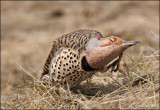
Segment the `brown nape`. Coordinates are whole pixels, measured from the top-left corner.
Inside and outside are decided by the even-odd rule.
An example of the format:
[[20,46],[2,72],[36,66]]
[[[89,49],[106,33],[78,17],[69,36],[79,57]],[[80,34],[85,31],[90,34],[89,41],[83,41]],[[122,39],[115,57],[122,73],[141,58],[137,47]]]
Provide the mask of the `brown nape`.
[[86,59],[90,67],[96,69],[102,69],[109,63],[118,56],[125,50],[130,46],[124,45],[126,46],[114,45],[108,45],[110,46],[102,47],[95,47],[89,51],[88,52],[84,52],[81,54],[81,58],[83,58],[83,56],[86,56]]

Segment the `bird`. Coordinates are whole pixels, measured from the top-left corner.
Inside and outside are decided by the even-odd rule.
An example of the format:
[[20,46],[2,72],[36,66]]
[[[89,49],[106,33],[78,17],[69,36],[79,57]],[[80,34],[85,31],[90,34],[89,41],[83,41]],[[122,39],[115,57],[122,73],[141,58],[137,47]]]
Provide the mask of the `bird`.
[[[137,41],[126,41],[118,37],[114,36],[105,37],[99,32],[94,30],[82,29],[81,30],[77,30],[66,34],[54,40],[53,43],[52,48],[46,61],[44,65],[43,72],[41,73],[40,80],[44,83],[42,84],[47,84],[54,85],[58,83],[59,84],[63,86],[61,87],[67,88],[67,84],[68,84],[70,88],[76,87],[77,86],[83,81],[87,79],[92,77],[96,72],[102,71],[106,71],[110,68],[112,68],[112,71],[117,71],[119,67],[119,63],[121,60],[123,52],[128,48],[141,42]],[[109,63],[115,59],[115,58],[119,58],[109,65]]]

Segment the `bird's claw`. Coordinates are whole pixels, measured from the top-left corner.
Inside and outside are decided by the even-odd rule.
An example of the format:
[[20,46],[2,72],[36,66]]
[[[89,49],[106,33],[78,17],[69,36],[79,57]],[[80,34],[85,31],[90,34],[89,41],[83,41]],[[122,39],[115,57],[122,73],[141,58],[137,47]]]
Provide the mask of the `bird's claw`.
[[119,69],[120,62],[122,57],[122,53],[117,60],[115,62],[111,69],[111,72],[117,72]]
[[120,62],[122,57],[122,54],[121,54],[118,59],[113,62],[113,63],[108,66],[107,65],[107,69],[110,69],[111,67],[111,72],[117,72],[119,69]]
[[115,65],[111,67],[111,72],[117,72],[119,69],[119,64]]

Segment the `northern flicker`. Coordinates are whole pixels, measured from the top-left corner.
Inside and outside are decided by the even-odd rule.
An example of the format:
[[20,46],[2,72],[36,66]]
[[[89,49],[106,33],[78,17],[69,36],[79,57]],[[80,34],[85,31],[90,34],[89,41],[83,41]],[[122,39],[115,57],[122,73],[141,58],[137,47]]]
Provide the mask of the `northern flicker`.
[[[53,41],[53,45],[49,55],[45,63],[43,71],[41,75],[41,80],[45,83],[55,84],[58,83],[66,87],[68,82],[70,88],[71,88],[77,85],[83,81],[89,78],[97,72],[100,71],[106,71],[107,65],[112,61],[119,56],[118,60],[117,60],[110,65],[109,66],[113,68],[114,72],[118,69],[120,60],[122,56],[123,51],[127,49],[129,47],[138,43],[140,42],[136,41],[129,41],[127,42],[123,40],[118,37],[113,36],[107,37],[103,37],[101,33],[97,31],[93,30],[79,30],[67,34],[60,37]],[[117,68],[113,67],[117,66]]]

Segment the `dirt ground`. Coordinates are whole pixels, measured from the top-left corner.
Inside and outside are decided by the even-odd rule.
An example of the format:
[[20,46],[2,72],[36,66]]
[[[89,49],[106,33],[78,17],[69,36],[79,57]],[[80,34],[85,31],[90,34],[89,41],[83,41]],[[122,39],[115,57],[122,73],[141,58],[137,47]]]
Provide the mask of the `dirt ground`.
[[[36,78],[38,78],[41,72],[42,72],[43,66],[52,46],[52,42],[54,39],[72,31],[83,29],[91,29],[96,30],[100,32],[105,36],[115,35],[122,38],[126,40],[136,40],[142,42],[138,45],[132,47],[125,52],[124,61],[129,65],[133,63],[132,61],[128,60],[128,56],[134,60],[134,62],[140,62],[148,56],[152,57],[159,49],[159,5],[158,1],[115,1],[50,1],[46,2],[42,1],[2,1],[1,4],[1,93],[2,103],[5,102],[5,104],[1,107],[6,108],[13,108],[10,106],[7,106],[6,104],[11,105],[11,100],[18,96],[16,94],[20,94],[19,90],[23,85],[23,84],[31,82],[32,78],[25,73],[18,65],[22,67]],[[122,108],[120,107],[128,108],[135,108],[132,106],[133,102],[130,102],[130,105],[126,105],[116,106],[115,107],[113,103],[109,105],[104,103],[99,107],[104,108]],[[159,73],[159,67],[157,67],[158,57],[155,64],[151,64],[155,70],[154,74],[156,77]],[[144,67],[140,73],[143,75],[148,73],[150,67],[142,66]],[[102,76],[98,74],[92,78],[96,80]],[[105,82],[105,87],[109,87],[109,81]],[[112,98],[108,99],[99,101],[104,102],[109,100],[112,101]],[[94,104],[86,106],[90,108],[95,108],[93,105]],[[158,99],[154,99],[156,100],[156,108],[158,108]],[[122,68],[125,68],[122,61]],[[154,60],[150,60],[151,63]],[[127,96],[125,94],[123,98]],[[81,108],[85,108],[85,106]]]

